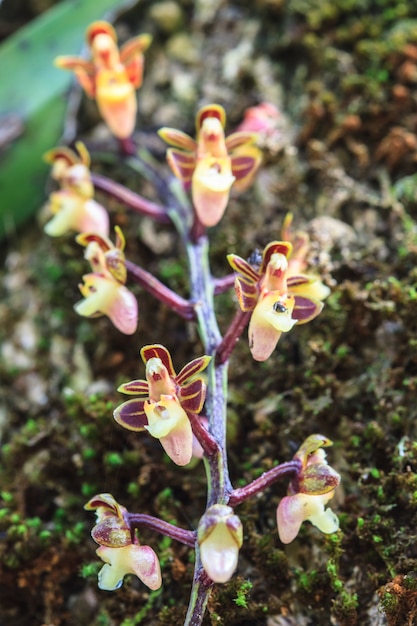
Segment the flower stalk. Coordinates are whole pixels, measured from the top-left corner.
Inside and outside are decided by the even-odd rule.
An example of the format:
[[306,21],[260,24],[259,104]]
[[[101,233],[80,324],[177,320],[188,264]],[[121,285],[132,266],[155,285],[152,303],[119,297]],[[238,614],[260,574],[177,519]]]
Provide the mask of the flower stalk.
[[[84,507],[96,513],[97,521],[91,533],[104,564],[98,575],[99,588],[110,591],[120,588],[126,575],[135,575],[149,588],[156,591],[163,584],[160,562],[152,547],[140,544],[140,528],[147,528],[195,549],[196,556],[191,596],[184,626],[201,626],[212,585],[229,581],[237,568],[244,528],[233,508],[284,478],[288,479],[287,495],[279,502],[276,515],[279,537],[284,544],[295,539],[304,520],[326,533],[336,532],[340,523],[328,504],[341,478],[328,464],[323,448],[333,443],[319,434],[309,436],[290,461],[277,465],[243,487],[233,489],[229,474],[226,440],[228,365],[233,350],[247,324],[250,350],[255,361],[264,361],[271,356],[282,334],[314,319],[320,313],[329,290],[316,275],[304,274],[309,237],[302,234],[292,242],[289,229],[291,217],[284,222],[284,240],[267,243],[262,255],[255,252],[248,261],[233,253],[227,256],[234,273],[215,280],[210,270],[208,229],[218,224],[226,210],[231,191],[241,193],[251,184],[262,159],[254,127],[265,129],[265,108],[259,107],[237,132],[226,135],[226,111],[218,104],[209,104],[196,113],[196,139],[176,129],[164,128],[158,132],[168,145],[167,159],[174,176],[166,179],[148,151],[138,148],[132,139],[137,111],[135,92],[142,83],[144,53],[152,41],[150,35],[136,36],[119,49],[115,30],[107,22],[94,22],[85,33],[92,57],[89,62],[77,57],[58,57],[57,66],[74,72],[87,95],[95,99],[100,112],[119,144],[119,153],[100,156],[114,162],[118,159],[151,182],[164,205],[146,199],[103,176],[89,173],[90,157],[83,144],[78,144],[78,154],[61,147],[48,155],[61,190],[51,200],[51,209],[61,217],[46,228],[58,237],[63,225],[80,233],[77,238],[92,269],[79,286],[83,299],[75,307],[79,314],[90,318],[106,315],[121,332],[130,335],[137,331],[138,301],[125,285],[128,278],[187,321],[196,322],[204,353],[176,370],[169,350],[160,343],[142,346],[140,353],[145,366],[145,377],[120,384],[118,391],[132,397],[114,409],[113,417],[120,427],[158,439],[165,454],[180,468],[188,466],[193,458],[203,458],[207,481],[207,503],[196,530],[187,530],[150,515],[130,512],[109,493],[96,494]],[[108,217],[92,200],[93,186],[140,214],[163,224],[173,223],[185,248],[189,271],[190,297],[181,297],[147,271],[124,257],[125,237],[117,225],[115,243],[108,238]],[[213,298],[234,286],[239,307],[223,337],[219,330]]]

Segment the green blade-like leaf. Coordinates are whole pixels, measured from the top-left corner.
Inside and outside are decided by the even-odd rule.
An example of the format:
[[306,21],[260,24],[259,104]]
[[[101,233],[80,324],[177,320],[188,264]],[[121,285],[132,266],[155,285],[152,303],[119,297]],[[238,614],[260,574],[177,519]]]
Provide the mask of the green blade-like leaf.
[[45,198],[44,186],[48,167],[42,160],[43,154],[56,145],[62,133],[67,101],[66,94],[73,79],[72,74],[53,67],[53,59],[59,55],[80,54],[84,41],[85,30],[92,21],[103,18],[111,20],[115,18],[115,12],[121,12],[136,4],[138,0],[101,0],[97,3],[90,0],[65,0],[39,17],[5,41],[0,47],[0,127],[5,129],[6,135],[12,119],[16,126],[16,135],[9,145],[0,146],[0,239],[14,232],[16,226],[40,208]]

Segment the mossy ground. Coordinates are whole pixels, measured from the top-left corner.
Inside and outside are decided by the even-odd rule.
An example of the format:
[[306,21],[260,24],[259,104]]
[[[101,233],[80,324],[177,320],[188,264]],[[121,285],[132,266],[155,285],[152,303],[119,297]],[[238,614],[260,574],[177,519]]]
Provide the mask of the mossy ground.
[[[261,101],[273,101],[282,112],[282,125],[266,146],[264,166],[253,189],[231,202],[223,222],[211,232],[214,274],[227,274],[226,253],[246,255],[279,235],[283,217],[291,210],[296,228],[308,228],[312,241],[312,263],[333,288],[320,318],[292,331],[265,365],[252,362],[244,337],[230,360],[229,454],[232,479],[235,486],[290,458],[301,441],[316,431],[334,440],[328,459],[343,477],[333,505],[341,520],[340,532],[328,538],[306,523],[294,543],[283,548],[276,533],[275,510],[286,485],[279,485],[237,509],[246,531],[237,574],[229,584],[216,587],[209,604],[205,625],[400,626],[417,624],[417,443],[416,420],[417,366],[417,205],[415,167],[417,159],[417,6],[401,0],[311,0],[203,3],[184,0],[172,3],[144,2],[120,26],[121,35],[149,31],[155,34],[140,95],[140,139],[162,159],[165,148],[154,140],[154,130],[165,124],[193,134],[194,112],[201,104],[215,100],[226,107],[229,131],[241,121],[244,109]],[[202,352],[195,330],[140,292],[140,326],[134,339],[120,336],[105,319],[82,320],[71,310],[85,265],[72,238],[48,240],[36,222],[5,247],[0,306],[2,353],[0,376],[2,445],[0,467],[0,617],[8,626],[181,624],[187,607],[194,557],[188,549],[149,533],[143,536],[160,554],[164,581],[162,592],[150,592],[132,578],[114,595],[96,590],[97,562],[88,532],[94,520],[82,508],[92,494],[109,491],[128,508],[157,515],[188,528],[195,528],[205,504],[205,477],[201,464],[191,471],[178,469],[163,458],[158,442],[120,430],[111,419],[112,408],[121,400],[115,389],[120,382],[144,375],[138,356],[141,345],[158,341],[171,349],[177,367]],[[113,221],[129,231],[128,255],[186,294],[186,269],[173,232],[125,214],[123,208],[100,197],[112,209]],[[123,164],[101,166],[93,161],[93,170],[103,167],[106,174],[153,198],[153,190]],[[99,141],[87,133],[97,122],[94,104],[83,102],[80,118],[86,144]],[[221,327],[225,329],[236,304],[225,294],[217,300]],[[157,4],[180,18],[166,25],[158,15]]]

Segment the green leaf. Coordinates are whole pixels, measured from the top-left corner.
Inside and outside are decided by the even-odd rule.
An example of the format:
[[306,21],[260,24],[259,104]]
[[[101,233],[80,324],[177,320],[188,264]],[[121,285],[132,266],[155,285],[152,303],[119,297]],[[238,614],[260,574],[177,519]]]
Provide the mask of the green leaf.
[[13,233],[18,225],[40,208],[45,198],[44,188],[48,167],[42,160],[43,154],[57,144],[62,133],[67,103],[66,94],[73,80],[72,74],[53,67],[53,59],[59,55],[78,55],[82,49],[86,27],[96,19],[114,20],[117,14],[135,5],[138,0],[101,0],[97,3],[90,0],[64,0],[9,38],[0,47],[0,239]]

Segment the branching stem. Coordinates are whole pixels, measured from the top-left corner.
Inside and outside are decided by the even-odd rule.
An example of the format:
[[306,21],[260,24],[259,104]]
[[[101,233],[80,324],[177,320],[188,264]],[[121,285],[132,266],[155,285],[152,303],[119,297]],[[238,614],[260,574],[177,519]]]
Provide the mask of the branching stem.
[[194,307],[189,301],[183,298],[167,287],[151,274],[139,266],[130,261],[126,260],[126,267],[129,279],[134,282],[140,285],[160,301],[168,306],[186,320],[195,320],[196,318]]
[[249,498],[263,491],[268,487],[279,480],[291,474],[296,474],[300,472],[302,465],[301,459],[294,459],[290,461],[277,466],[266,472],[261,476],[245,486],[237,489],[234,489],[230,496],[229,503],[228,503],[232,508],[240,504]]
[[92,173],[91,176],[94,187],[102,191],[124,204],[132,210],[139,213],[144,216],[150,217],[160,223],[169,224],[171,221],[164,207],[156,203],[152,202],[130,190],[124,186],[102,175]]
[[188,546],[194,548],[196,540],[196,532],[187,530],[178,527],[153,516],[142,514],[127,513],[127,519],[131,529],[143,527],[153,530],[171,538]]

